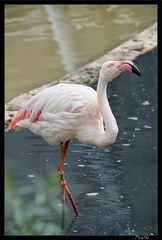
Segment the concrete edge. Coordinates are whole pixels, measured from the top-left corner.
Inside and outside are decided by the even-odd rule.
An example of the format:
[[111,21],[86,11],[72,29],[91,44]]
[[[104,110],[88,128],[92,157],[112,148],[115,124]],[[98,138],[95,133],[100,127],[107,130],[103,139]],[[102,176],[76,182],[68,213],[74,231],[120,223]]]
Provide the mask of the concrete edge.
[[133,60],[140,55],[152,50],[157,46],[157,22],[137,35],[107,53],[101,57],[90,63],[83,66],[75,71],[65,75],[57,80],[51,82],[29,91],[29,92],[22,94],[12,99],[12,100],[5,104],[5,128],[10,121],[26,101],[34,95],[41,90],[50,86],[58,84],[59,82],[74,83],[88,85],[98,80],[100,68],[104,61],[111,60],[115,60],[124,59]]

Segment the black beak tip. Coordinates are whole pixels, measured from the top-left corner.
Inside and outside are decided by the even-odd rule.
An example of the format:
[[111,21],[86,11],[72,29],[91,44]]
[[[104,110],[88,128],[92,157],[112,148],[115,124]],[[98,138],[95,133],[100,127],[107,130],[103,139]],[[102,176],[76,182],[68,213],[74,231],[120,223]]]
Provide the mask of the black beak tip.
[[136,72],[138,71],[134,72],[136,75],[140,77],[141,75],[140,71]]
[[132,72],[136,74],[136,75],[140,77],[141,76],[141,72],[140,71],[134,63],[132,66]]

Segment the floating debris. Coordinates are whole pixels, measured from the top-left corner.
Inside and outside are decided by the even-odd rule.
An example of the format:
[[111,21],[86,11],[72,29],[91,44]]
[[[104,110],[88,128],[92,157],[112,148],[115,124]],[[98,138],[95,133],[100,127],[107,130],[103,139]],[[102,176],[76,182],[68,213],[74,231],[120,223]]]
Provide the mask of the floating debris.
[[138,117],[127,117],[127,119],[132,120],[138,120]]
[[32,177],[31,178],[35,176],[31,174],[29,174],[28,177]]
[[97,193],[88,193],[85,195],[90,196],[95,196],[99,194]]
[[124,144],[124,143],[121,145],[126,146],[130,146],[130,144]]
[[106,152],[110,152],[110,150],[108,149],[103,150]]
[[133,129],[136,131],[140,130],[140,128],[136,127],[138,128]]
[[118,162],[118,163],[122,161],[120,160],[115,161]]
[[144,105],[150,105],[149,101],[145,101],[141,104]]
[[33,155],[33,152],[28,152],[27,155]]
[[144,125],[144,128],[151,129],[153,127],[146,125]]

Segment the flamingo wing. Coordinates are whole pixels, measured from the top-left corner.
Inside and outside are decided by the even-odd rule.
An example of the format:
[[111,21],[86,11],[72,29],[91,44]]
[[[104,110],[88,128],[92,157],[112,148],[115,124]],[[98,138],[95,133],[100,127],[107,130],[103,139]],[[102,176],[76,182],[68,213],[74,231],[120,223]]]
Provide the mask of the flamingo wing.
[[25,127],[34,133],[39,135],[43,137],[49,144],[55,144],[60,142],[64,142],[72,138],[77,138],[81,140],[77,134],[77,128],[79,133],[82,132],[82,136],[84,136],[83,129],[87,130],[90,126],[97,124],[101,125],[103,120],[98,107],[97,100],[97,96],[96,91],[89,87],[81,85],[75,84],[67,84],[61,83],[59,84],[48,88],[41,91],[37,94],[27,101],[17,114],[11,121],[6,130],[9,130],[14,127],[16,130],[20,130]]

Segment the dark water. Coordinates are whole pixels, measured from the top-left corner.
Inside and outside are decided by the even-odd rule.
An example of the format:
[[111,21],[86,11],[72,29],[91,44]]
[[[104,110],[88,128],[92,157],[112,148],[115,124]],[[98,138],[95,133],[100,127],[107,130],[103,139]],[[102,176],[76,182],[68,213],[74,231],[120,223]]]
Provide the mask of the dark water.
[[[139,79],[135,74],[122,73],[118,78],[109,84],[108,91],[109,101],[119,127],[119,134],[116,142],[111,146],[100,148],[93,146],[83,144],[74,139],[70,143],[65,166],[66,180],[74,198],[80,213],[79,217],[75,217],[73,210],[67,199],[66,207],[67,211],[63,232],[62,234],[70,235],[142,235],[157,234],[157,164],[157,49],[139,57],[134,61],[141,71],[142,75]],[[59,146],[49,146],[44,140],[27,130],[17,132],[12,130],[5,134],[5,150],[6,164],[11,164],[14,169],[15,182],[18,186],[28,184],[29,176],[36,173],[47,180],[49,168],[55,174],[58,164],[60,151]],[[61,226],[61,222],[57,219],[53,219],[57,224]],[[87,193],[97,193],[89,197]],[[32,180],[37,181],[37,176]],[[96,88],[96,84],[92,87]]]

